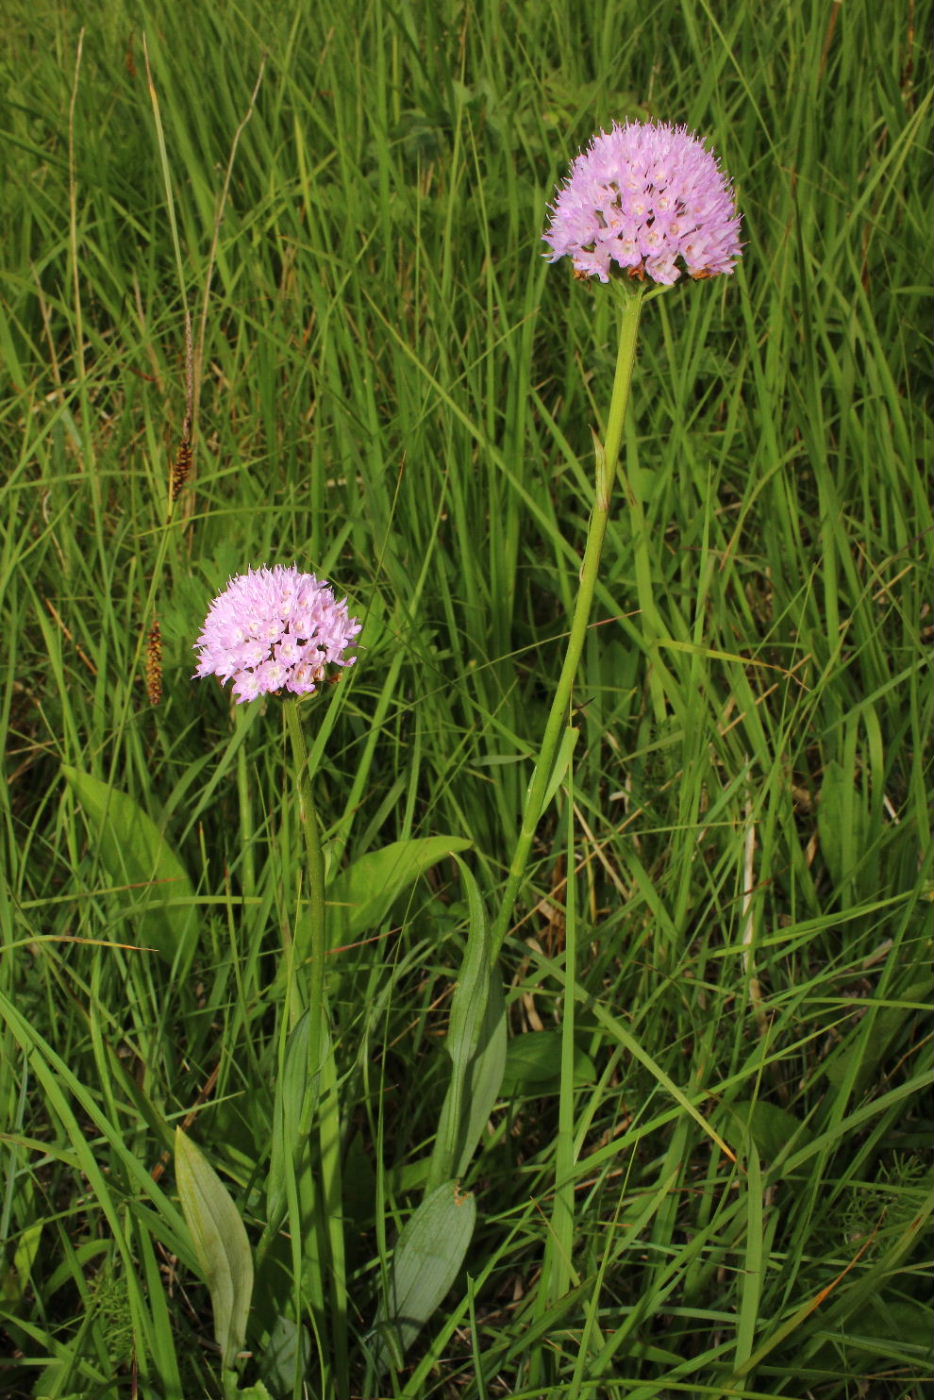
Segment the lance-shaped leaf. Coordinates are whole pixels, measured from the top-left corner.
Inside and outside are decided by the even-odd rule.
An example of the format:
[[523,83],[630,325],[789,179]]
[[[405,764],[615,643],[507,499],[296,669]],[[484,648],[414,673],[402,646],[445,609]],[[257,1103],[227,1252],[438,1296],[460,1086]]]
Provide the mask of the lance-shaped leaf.
[[64,765],[61,770],[83,808],[102,863],[115,886],[121,887],[121,898],[137,918],[141,942],[156,949],[169,962],[177,959],[180,976],[186,971],[194,954],[197,935],[197,912],[194,904],[195,892],[187,872],[154,821],[140,807],[134,799],[83,771]]
[[500,981],[492,964],[491,938],[479,889],[469,869],[458,859],[468,896],[469,918],[467,945],[452,1003],[445,1047],[451,1059],[451,1077],[438,1128],[427,1189],[431,1190],[447,1177],[464,1173],[499,1093],[506,1057],[505,1005]]
[[[271,1228],[278,1229],[286,1208],[288,1176],[292,1173],[311,1173],[310,1144],[311,1126],[320,1093],[320,1071],[308,1063],[311,1011],[305,1011],[289,1035],[285,1051],[283,1071],[276,1076],[267,1193],[267,1235]],[[320,1045],[324,1055],[330,1053],[330,1041],[326,1024],[322,1024]]]
[[468,1068],[465,1080],[461,1120],[455,1148],[454,1171],[459,1176],[464,1175],[500,1096],[507,1056],[508,1043],[505,1000],[499,971],[495,966],[488,971],[489,989],[483,1026],[477,1050]]
[[431,1193],[416,1210],[402,1231],[394,1252],[388,1297],[376,1317],[376,1327],[381,1335],[377,1363],[384,1369],[391,1355],[399,1359],[446,1296],[462,1266],[474,1229],[477,1208],[472,1194],[461,1192],[457,1182],[448,1180]]
[[217,1175],[195,1144],[178,1127],[175,1137],[176,1178],[182,1210],[190,1231],[195,1254],[211,1295],[215,1337],[221,1352],[223,1368],[232,1370],[238,1353],[243,1349],[253,1285],[253,1262],[245,1227],[230,1196]]
[[328,886],[327,897],[332,926],[337,929],[340,937],[354,938],[377,927],[387,917],[394,900],[424,873],[444,857],[468,849],[469,840],[447,836],[437,836],[395,842],[360,857]]
[[[561,1063],[561,1031],[542,1030],[529,1032],[516,1036],[509,1042],[501,1088],[502,1096],[527,1095],[537,1097],[558,1093],[560,1089]],[[575,1085],[593,1082],[598,1074],[591,1058],[579,1047],[575,1046],[573,1061],[573,1079]]]

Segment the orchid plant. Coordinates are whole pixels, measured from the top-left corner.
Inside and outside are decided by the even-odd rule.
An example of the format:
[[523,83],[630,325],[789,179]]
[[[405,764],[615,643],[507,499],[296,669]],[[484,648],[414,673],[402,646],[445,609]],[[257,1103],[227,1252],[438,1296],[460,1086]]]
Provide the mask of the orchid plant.
[[[594,497],[565,656],[538,751],[503,895],[491,926],[475,878],[459,860],[470,909],[467,949],[451,1008],[447,1046],[452,1064],[448,1091],[424,1180],[425,1196],[397,1242],[387,1296],[374,1321],[373,1365],[377,1375],[401,1354],[452,1283],[468,1249],[477,1208],[459,1186],[500,1091],[506,1057],[505,1003],[494,965],[508,934],[540,821],[562,778],[570,703],[589,621],[620,460],[641,312],[647,303],[686,276],[699,281],[732,272],[741,253],[740,222],[732,188],[714,155],[685,126],[630,121],[597,134],[576,160],[554,200],[545,237],[551,262],[570,256],[576,279],[607,285],[619,309],[616,367],[603,440],[597,442]],[[301,702],[320,688],[330,667],[350,668],[361,624],[325,581],[279,564],[236,576],[212,603],[199,638],[197,676],[229,681],[237,704],[282,694],[304,834],[310,936],[290,964],[290,1064],[300,1055],[308,1085],[327,1084],[333,1121],[338,1091],[328,1024],[325,965],[331,950],[322,837],[313,802]],[[212,1290],[217,1337],[225,1354],[228,1393],[239,1394],[234,1363],[245,1334],[253,1266],[243,1227],[232,1220],[232,1204],[193,1145],[181,1136],[178,1154],[181,1199]],[[304,1169],[301,1200],[298,1163],[281,1161],[307,1142],[320,1091],[309,1089],[288,1143],[271,1166],[267,1224],[258,1257],[280,1230],[291,1183],[293,1267],[299,1277],[303,1267],[301,1235],[332,1194],[325,1180],[318,1191]],[[553,1223],[540,1292],[542,1312],[566,1290],[573,1202],[566,1187],[572,1175],[572,1105],[561,1100]],[[345,871],[342,905],[364,908],[381,880],[387,898],[440,854],[462,851],[467,843],[440,837],[420,862],[399,851],[362,857],[358,876]],[[648,652],[659,637],[641,498],[629,492],[635,571]],[[569,919],[561,1054],[573,1054],[575,943]],[[341,1221],[329,1221],[332,1300],[338,1310],[347,1308]],[[334,1138],[321,1137],[318,1174],[339,1170]],[[237,1237],[239,1268],[215,1269]],[[307,964],[307,985],[294,986]]]

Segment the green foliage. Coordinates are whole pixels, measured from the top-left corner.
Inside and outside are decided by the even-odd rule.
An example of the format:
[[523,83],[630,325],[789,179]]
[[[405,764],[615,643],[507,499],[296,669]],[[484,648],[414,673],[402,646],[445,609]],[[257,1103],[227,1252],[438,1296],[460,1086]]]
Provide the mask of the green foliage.
[[138,901],[143,911],[137,916],[141,943],[149,943],[169,964],[177,961],[180,977],[186,973],[195,953],[197,926],[193,886],[183,866],[155,824],[133,799],[92,776],[63,764],[63,774],[81,803],[90,824],[89,837],[114,885],[123,886],[131,901]]
[[391,843],[359,857],[333,881],[327,892],[332,909],[329,925],[340,937],[353,938],[378,927],[388,916],[392,906],[399,896],[445,856],[467,849],[469,841],[456,837],[438,836]]
[[476,1205],[473,1195],[462,1193],[456,1182],[445,1182],[432,1191],[410,1217],[396,1244],[386,1303],[377,1316],[375,1328],[381,1343],[376,1355],[378,1369],[386,1369],[391,1358],[400,1366],[406,1349],[446,1296],[464,1261],[476,1222]]
[[[376,1363],[405,1345],[392,1390],[407,1400],[707,1395],[917,1400],[930,1376],[930,1103],[931,411],[929,378],[930,0],[907,6],[566,0],[217,7],[114,0],[95,7],[9,0],[4,10],[0,307],[0,603],[6,780],[0,792],[0,1389],[12,1397],[250,1395],[385,1395]],[[545,205],[568,162],[599,124],[649,114],[707,134],[736,182],[747,248],[734,278],[677,288],[645,308],[616,505],[554,791],[497,971],[483,970],[483,922],[495,916],[564,646],[616,351],[609,299],[541,258]],[[193,643],[213,592],[246,565],[283,561],[327,575],[366,620],[358,665],[306,708],[310,767],[329,865],[326,1059],[309,1079],[303,835],[277,705],[232,708],[218,685],[192,681]],[[248,1238],[256,1272],[241,1378],[222,1378],[210,1300],[179,1202],[171,1155],[177,1125],[200,1142]],[[191,311],[198,398],[193,472],[173,508],[168,493],[186,413],[184,309]],[[629,498],[642,500],[656,614],[651,646],[640,615]],[[449,1158],[423,1248],[445,1258],[420,1302],[416,1286],[431,1163]],[[144,680],[159,619],[163,699],[151,704]]]
[[437,1188],[449,1174],[464,1175],[500,1094],[507,1053],[506,1016],[500,973],[493,957],[491,936],[479,888],[467,867],[458,860],[468,895],[469,914],[466,952],[452,999],[445,1048],[451,1060],[451,1077],[439,1120],[429,1178],[429,1189]]
[[[505,1096],[526,1095],[538,1096],[559,1091],[561,1086],[561,1033],[543,1030],[529,1032],[510,1040],[507,1050],[502,1089]],[[575,1046],[573,1072],[575,1085],[591,1082],[597,1078],[597,1071],[589,1055]]]
[[214,1319],[214,1333],[221,1355],[223,1369],[232,1369],[244,1344],[253,1288],[253,1262],[247,1234],[233,1201],[215,1172],[199,1149],[179,1128],[175,1135],[175,1166],[179,1197],[200,1269],[209,1287]]

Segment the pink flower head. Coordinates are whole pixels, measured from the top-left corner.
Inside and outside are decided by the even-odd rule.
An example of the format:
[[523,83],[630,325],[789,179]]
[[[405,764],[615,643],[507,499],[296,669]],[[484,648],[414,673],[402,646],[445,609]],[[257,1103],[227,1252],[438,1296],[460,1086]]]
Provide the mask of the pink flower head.
[[356,657],[346,655],[346,649],[361,630],[361,623],[349,616],[346,600],[338,602],[328,584],[294,567],[277,566],[272,569],[263,567],[232,578],[224,591],[212,603],[196,646],[200,654],[195,676],[217,675],[223,684],[232,678],[235,700],[243,702],[284,689],[296,695],[314,692],[329,664],[343,667],[353,665]]
[[742,250],[739,239],[740,217],[736,210],[732,187],[712,153],[684,127],[660,123],[628,122],[596,135],[574,162],[569,176],[553,201],[551,223],[543,239],[551,246],[550,262],[569,254],[578,275],[608,282],[614,266],[637,278],[671,285],[679,279],[683,267],[695,279],[731,272]]

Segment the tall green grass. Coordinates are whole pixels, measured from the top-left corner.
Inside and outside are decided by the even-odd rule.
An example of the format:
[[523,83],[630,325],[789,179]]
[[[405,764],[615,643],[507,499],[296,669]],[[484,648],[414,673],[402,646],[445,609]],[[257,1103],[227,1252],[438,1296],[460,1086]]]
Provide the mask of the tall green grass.
[[[8,0],[3,64],[2,488],[3,785],[0,996],[0,1390],[13,1397],[220,1395],[209,1302],[174,1186],[173,1130],[182,1124],[223,1180],[255,1246],[263,1238],[270,1143],[283,1072],[283,948],[300,922],[302,845],[277,705],[232,711],[226,692],[191,680],[194,641],[212,594],[247,565],[294,561],[331,579],[366,621],[358,665],[310,715],[307,735],[333,871],[391,842],[441,835],[471,843],[464,858],[494,909],[561,659],[591,497],[592,427],[605,413],[616,347],[609,299],[542,260],[541,233],[553,185],[595,128],[625,116],[684,121],[711,140],[736,183],[747,248],[734,278],[679,288],[645,310],[625,450],[627,479],[653,482],[647,525],[664,646],[649,657],[637,609],[632,533],[624,498],[611,525],[572,719],[580,738],[500,961],[512,1048],[503,1091],[466,1178],[479,1214],[464,1269],[400,1366],[379,1375],[372,1331],[398,1237],[424,1186],[448,1078],[442,1040],[467,938],[469,892],[454,860],[439,861],[368,935],[334,951],[328,972],[341,1117],[330,1125],[330,1219],[346,1243],[346,1312],[325,1269],[303,1275],[285,1234],[270,1244],[279,1293],[256,1295],[244,1375],[283,1395],[439,1397],[913,1397],[930,1393],[930,641],[930,5],[683,3],[400,3],[64,6]],[[157,824],[195,891],[174,908],[108,857],[107,827],[63,769],[125,796]],[[186,413],[185,311],[192,316],[198,401],[194,474],[173,509],[167,493]],[[199,947],[188,970],[148,952],[154,918],[189,919],[195,911]],[[154,620],[163,633],[163,700],[150,704],[144,680]],[[576,1053],[543,1066],[573,1005]]]

